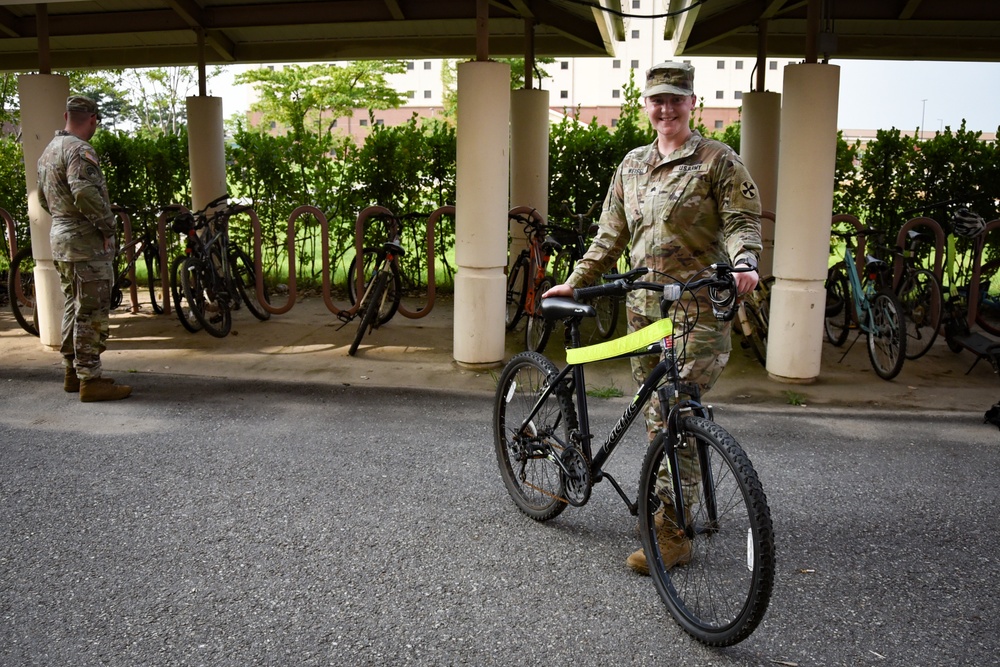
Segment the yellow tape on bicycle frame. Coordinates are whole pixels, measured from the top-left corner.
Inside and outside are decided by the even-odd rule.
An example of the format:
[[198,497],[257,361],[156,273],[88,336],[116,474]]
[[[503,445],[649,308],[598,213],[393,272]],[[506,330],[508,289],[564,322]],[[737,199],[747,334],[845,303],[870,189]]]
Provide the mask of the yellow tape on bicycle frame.
[[566,354],[566,363],[571,364],[579,364],[592,362],[610,358],[623,354],[640,350],[672,334],[672,320],[666,318],[657,321],[639,330],[620,338],[598,344],[577,348],[567,349]]

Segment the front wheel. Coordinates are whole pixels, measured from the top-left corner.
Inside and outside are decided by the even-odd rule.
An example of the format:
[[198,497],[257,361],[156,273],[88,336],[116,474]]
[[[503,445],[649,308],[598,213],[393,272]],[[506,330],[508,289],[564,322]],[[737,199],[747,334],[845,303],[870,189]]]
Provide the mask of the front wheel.
[[12,258],[8,273],[8,297],[13,314],[18,323],[25,331],[34,336],[39,336],[38,317],[33,274],[35,263],[30,246],[26,246],[18,251]]
[[[567,506],[566,492],[567,480],[566,470],[558,463],[564,461],[563,452],[573,447],[569,437],[579,426],[569,387],[564,382],[535,410],[535,404],[559,372],[546,357],[534,352],[524,352],[513,356],[501,373],[495,396],[493,418],[495,451],[502,479],[509,494],[520,511],[536,521],[546,521],[560,514]],[[570,478],[571,487],[576,482]]]
[[907,337],[906,348],[906,358],[912,360],[923,356],[933,344],[938,334],[941,324],[943,305],[942,287],[933,272],[926,269],[918,269],[908,276],[899,289],[899,300],[905,316]]
[[144,246],[143,251],[147,275],[147,283],[150,296],[152,310],[156,314],[163,314],[163,306],[166,296],[163,289],[159,248],[155,245]]
[[183,296],[183,288],[181,275],[186,256],[176,256],[171,262],[170,269],[170,288],[172,300],[178,318],[184,328],[191,333],[196,333],[202,329],[202,325],[194,315],[191,307]]
[[[681,420],[681,448],[674,449],[685,509],[683,521],[678,516],[665,435],[661,433],[650,445],[643,462],[639,485],[639,517],[642,542],[654,585],[676,622],[695,639],[710,646],[729,646],[750,637],[768,608],[775,577],[775,550],[772,524],[766,497],[751,462],[736,440],[716,423],[692,415]],[[684,548],[684,557],[677,559],[678,545]]]
[[512,331],[524,313],[528,286],[529,261],[523,254],[510,268],[506,286],[506,299],[505,326],[507,331]]
[[896,296],[887,290],[881,290],[875,294],[871,302],[867,336],[867,346],[870,360],[876,373],[885,380],[891,380],[899,373],[905,360],[907,339],[903,310]]
[[364,336],[377,326],[376,322],[386,296],[385,292],[388,280],[388,274],[379,272],[369,293],[365,296],[361,307],[363,312],[360,324],[349,350],[349,355],[354,357]]
[[188,257],[182,266],[181,273],[182,290],[193,315],[210,335],[220,338],[226,337],[231,329],[232,319],[229,302],[218,288],[218,278],[212,261],[194,257]]
[[620,298],[616,296],[608,296],[597,297],[592,303],[596,311],[595,325],[598,336],[602,339],[607,340],[614,334],[618,320],[620,305]]
[[[256,287],[256,272],[254,263],[249,254],[240,248],[232,248],[231,252],[230,263],[236,287],[242,300],[246,304],[248,309],[255,318],[262,321],[268,320],[272,314],[265,309],[258,297]],[[270,304],[268,288],[264,282],[264,303]]]
[[540,303],[541,299],[540,295],[553,287],[553,280],[545,277],[536,288],[536,298],[537,302],[533,312],[528,315],[527,324],[525,330],[525,346],[528,351],[543,352],[546,346],[554,327],[553,322],[545,319],[541,314]]
[[[396,314],[401,301],[402,291],[402,282],[397,261],[393,261],[390,265],[392,279],[388,283],[388,295],[380,311],[378,322],[379,327],[385,324]],[[367,290],[373,277],[382,265],[385,259],[385,251],[365,248],[363,252],[364,280],[363,290]],[[347,273],[347,290],[350,303],[354,305],[357,299],[356,289],[357,263],[356,256],[350,263]]]

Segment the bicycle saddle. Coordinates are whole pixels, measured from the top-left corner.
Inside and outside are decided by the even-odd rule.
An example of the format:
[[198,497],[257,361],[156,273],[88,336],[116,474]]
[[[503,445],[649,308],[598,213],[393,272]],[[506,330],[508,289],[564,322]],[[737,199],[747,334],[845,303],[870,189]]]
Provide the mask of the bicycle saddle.
[[541,313],[545,319],[550,321],[561,320],[574,317],[596,317],[596,311],[594,307],[588,304],[582,304],[570,298],[564,297],[549,297],[541,300]]

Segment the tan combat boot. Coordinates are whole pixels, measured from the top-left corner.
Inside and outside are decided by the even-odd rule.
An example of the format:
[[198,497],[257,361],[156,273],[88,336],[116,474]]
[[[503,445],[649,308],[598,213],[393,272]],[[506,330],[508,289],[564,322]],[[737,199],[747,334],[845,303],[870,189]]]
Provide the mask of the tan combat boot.
[[[667,571],[677,565],[685,565],[691,562],[692,556],[692,549],[691,542],[681,531],[678,526],[676,516],[672,505],[663,505],[654,515],[654,524],[662,560]],[[642,575],[649,575],[649,570],[644,551],[640,549],[627,558],[626,563],[629,568]]]
[[111,378],[103,378],[83,379],[80,386],[80,398],[81,402],[92,402],[116,400],[120,400],[125,398],[130,395],[132,387],[125,385],[115,385]]
[[64,385],[64,391],[70,393],[75,393],[80,391],[80,380],[77,375],[75,368],[72,366],[65,366]]

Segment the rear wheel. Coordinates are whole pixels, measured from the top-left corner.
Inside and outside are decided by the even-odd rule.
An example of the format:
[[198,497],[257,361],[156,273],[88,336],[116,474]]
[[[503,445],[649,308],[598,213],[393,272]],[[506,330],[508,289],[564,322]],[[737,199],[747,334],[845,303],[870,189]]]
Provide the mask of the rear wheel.
[[826,285],[826,298],[824,328],[827,340],[838,347],[846,342],[849,332],[853,307],[848,280],[844,271],[843,263],[834,266],[829,270]]
[[565,383],[555,391],[534,411],[536,402],[558,373],[556,367],[542,355],[532,352],[524,352],[514,356],[502,371],[495,396],[493,420],[495,451],[503,482],[515,504],[524,514],[538,521],[546,521],[560,514],[566,507],[566,472],[555,462],[564,460],[564,452],[572,447],[570,436],[577,428],[577,417],[569,388]]
[[[767,500],[752,463],[735,439],[718,425],[703,418],[690,416],[682,421],[682,439],[687,449],[677,451],[685,507],[683,527],[676,517],[677,498],[673,491],[665,435],[659,435],[647,449],[639,482],[639,521],[644,551],[654,585],[674,619],[690,636],[710,646],[729,646],[749,637],[766,614],[774,582],[775,560],[773,530]],[[675,552],[677,543],[686,544],[687,555],[679,561]],[[667,564],[664,560],[664,552],[674,554]],[[687,468],[683,459],[686,452],[691,454]]]
[[[396,313],[401,302],[402,290],[401,279],[397,262],[391,262],[390,267],[392,278],[388,283],[388,294],[379,315],[378,322],[379,326],[387,323]],[[365,247],[363,254],[364,276],[364,284],[363,289],[367,290],[372,278],[378,270],[385,258],[385,252]],[[356,285],[357,258],[353,258],[349,266],[347,274],[347,287],[348,295],[351,305],[355,304],[357,298]]]
[[529,262],[527,256],[521,255],[515,263],[510,268],[506,288],[506,302],[505,325],[507,331],[512,331],[524,313],[525,302],[528,289]]
[[933,344],[938,334],[942,317],[943,303],[941,286],[935,275],[927,269],[919,269],[910,274],[900,288],[898,295],[905,317],[907,338],[906,345],[906,358],[912,360],[923,356]]
[[867,346],[870,360],[876,373],[884,379],[891,380],[899,373],[905,360],[907,337],[902,307],[895,295],[887,290],[877,292],[871,304],[870,319],[868,323]]
[[150,296],[152,310],[156,314],[162,314],[165,297],[163,289],[160,258],[158,247],[154,244],[143,248],[144,259],[147,273],[147,283]]
[[12,258],[8,273],[8,281],[7,285],[9,302],[14,316],[19,325],[27,332],[34,336],[39,336],[37,311],[33,271],[36,264],[29,245],[18,251]]
[[220,338],[226,337],[231,329],[232,319],[228,299],[218,288],[218,282],[214,267],[211,262],[195,257],[188,257],[183,264],[181,272],[181,281],[183,293],[193,314],[210,335]]

